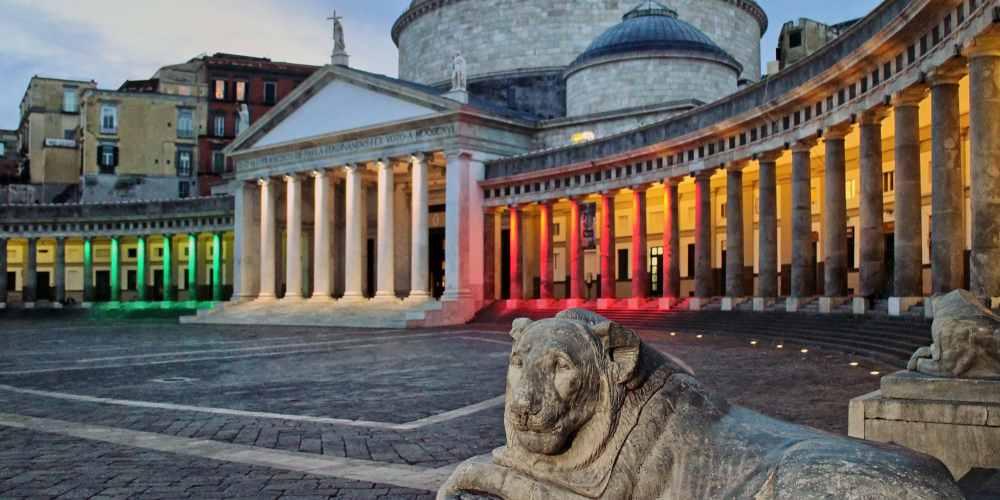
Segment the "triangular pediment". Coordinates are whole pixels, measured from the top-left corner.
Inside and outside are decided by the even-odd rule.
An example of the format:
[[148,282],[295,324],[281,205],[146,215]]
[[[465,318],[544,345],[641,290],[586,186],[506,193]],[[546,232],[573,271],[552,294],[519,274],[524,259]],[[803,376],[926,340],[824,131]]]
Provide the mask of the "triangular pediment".
[[433,94],[399,83],[395,80],[341,67],[328,67],[320,70],[257,122],[230,147],[230,151],[242,151],[279,145],[397,122],[428,117],[457,108],[459,104]]

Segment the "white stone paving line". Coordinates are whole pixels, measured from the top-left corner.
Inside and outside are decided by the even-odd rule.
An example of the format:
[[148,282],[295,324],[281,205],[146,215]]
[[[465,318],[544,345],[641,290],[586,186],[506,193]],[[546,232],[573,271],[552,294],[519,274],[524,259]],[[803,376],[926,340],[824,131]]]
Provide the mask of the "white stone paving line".
[[29,430],[143,449],[222,461],[267,467],[327,477],[377,483],[429,491],[435,491],[449,476],[455,465],[432,469],[406,465],[384,463],[357,459],[320,456],[301,453],[264,449],[250,446],[174,436],[56,420],[0,413],[0,426]]
[[[50,368],[16,370],[0,372],[0,375],[9,376],[62,372],[140,367],[199,362],[234,360],[288,355],[333,352],[379,347],[386,345],[385,343],[362,344],[331,348],[316,348],[297,350],[269,352],[250,354],[226,356],[215,356],[175,359],[137,363],[89,366],[77,366]],[[419,340],[425,337],[438,336],[443,334],[424,334],[397,338],[398,342],[407,342],[411,340]]]
[[453,410],[402,424],[396,423],[284,414],[177,404],[107,398],[39,390],[22,388],[6,385],[0,385],[0,390],[21,394],[71,401],[142,408],[192,412],[241,417],[295,421],[398,431],[414,430],[456,419],[504,404],[504,396],[501,396]]

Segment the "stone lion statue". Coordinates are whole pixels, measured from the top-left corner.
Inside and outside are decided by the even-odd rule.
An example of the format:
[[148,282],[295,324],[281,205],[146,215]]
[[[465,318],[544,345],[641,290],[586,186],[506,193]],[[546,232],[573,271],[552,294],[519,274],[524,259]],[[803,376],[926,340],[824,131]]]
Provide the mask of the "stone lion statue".
[[909,370],[933,376],[982,379],[1000,378],[1000,318],[983,305],[971,292],[958,290],[934,300],[935,317],[932,329],[933,342],[931,346],[920,348],[913,356],[908,365]]
[[841,437],[786,423],[729,404],[706,389],[690,373],[640,341],[636,333],[587,311],[567,310],[551,320],[515,320],[511,333],[514,340],[507,381],[505,420],[507,446],[494,451],[492,462],[471,460],[460,465],[438,493],[438,499],[569,500],[596,499],[816,499],[964,499],[945,467],[935,459],[900,448]]

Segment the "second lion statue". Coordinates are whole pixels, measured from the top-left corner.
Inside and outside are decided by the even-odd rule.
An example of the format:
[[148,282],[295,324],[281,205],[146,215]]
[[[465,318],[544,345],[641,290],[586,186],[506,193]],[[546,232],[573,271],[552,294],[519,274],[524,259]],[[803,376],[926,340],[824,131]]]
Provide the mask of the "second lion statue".
[[661,499],[749,498],[754,500],[831,498],[846,499],[964,499],[945,467],[936,459],[900,448],[851,439],[779,421],[730,404],[701,385],[692,374],[642,342],[636,333],[586,310],[567,310],[550,320],[515,320],[511,333],[514,340],[508,372],[505,417],[507,445],[495,451],[492,461],[471,460],[460,465],[438,493],[438,499],[499,498],[504,500]]

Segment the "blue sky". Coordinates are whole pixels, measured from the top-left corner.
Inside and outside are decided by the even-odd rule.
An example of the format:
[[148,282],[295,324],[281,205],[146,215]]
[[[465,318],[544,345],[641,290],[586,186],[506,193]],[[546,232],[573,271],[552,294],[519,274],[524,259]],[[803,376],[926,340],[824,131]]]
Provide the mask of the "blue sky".
[[[345,18],[348,46],[353,66],[394,76],[396,72],[396,51],[388,33],[396,17],[404,10],[411,0],[179,0],[166,1],[131,0],[0,0],[0,33],[6,34],[0,46],[0,128],[17,128],[20,100],[32,75],[79,79],[95,79],[102,88],[116,88],[126,79],[148,79],[160,66],[182,62],[202,53],[227,52],[264,56],[277,60],[324,65],[331,49],[329,26],[325,19],[335,7]],[[757,0],[769,15],[771,30],[763,38],[762,60],[773,60],[777,33],[784,22],[801,16],[831,23],[865,15],[878,4],[878,0]]]

